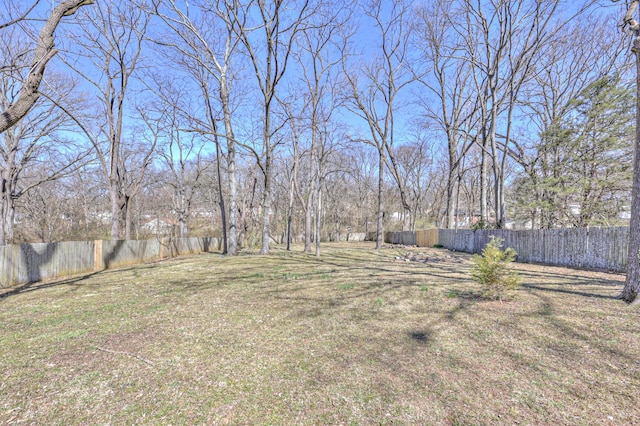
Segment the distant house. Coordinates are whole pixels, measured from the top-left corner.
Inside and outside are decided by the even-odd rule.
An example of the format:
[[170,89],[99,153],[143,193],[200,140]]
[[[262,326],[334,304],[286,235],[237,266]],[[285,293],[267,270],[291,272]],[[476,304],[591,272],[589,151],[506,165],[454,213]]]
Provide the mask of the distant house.
[[144,222],[141,226],[141,231],[146,232],[153,234],[170,234],[178,224],[175,220],[155,218]]

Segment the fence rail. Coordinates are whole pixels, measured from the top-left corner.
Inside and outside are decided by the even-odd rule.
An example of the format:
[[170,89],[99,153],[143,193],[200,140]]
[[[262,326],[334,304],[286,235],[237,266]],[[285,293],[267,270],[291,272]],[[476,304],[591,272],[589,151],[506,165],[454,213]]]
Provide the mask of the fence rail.
[[126,240],[110,241],[106,240],[45,243],[26,243],[18,245],[0,246],[0,289],[50,279],[153,261],[176,256],[210,251],[219,249],[218,238],[204,237],[206,238],[166,238],[150,240]]

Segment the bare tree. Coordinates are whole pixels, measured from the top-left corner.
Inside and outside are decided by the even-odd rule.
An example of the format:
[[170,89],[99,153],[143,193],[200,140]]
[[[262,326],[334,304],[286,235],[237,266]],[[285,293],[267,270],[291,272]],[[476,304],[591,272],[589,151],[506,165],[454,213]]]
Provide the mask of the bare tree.
[[3,6],[6,10],[6,17],[4,12],[0,12],[0,30],[12,26],[16,24],[27,20],[29,16],[40,2],[40,0],[34,0],[31,4],[27,6],[25,10],[21,10],[13,1],[9,0],[4,2]]
[[[279,99],[282,108],[287,117],[285,118],[289,125],[290,130],[289,137],[291,141],[290,147],[291,149],[290,157],[291,167],[285,167],[285,173],[287,178],[288,192],[287,196],[288,204],[286,211],[286,249],[291,251],[293,218],[295,201],[299,200],[302,201],[301,205],[305,208],[304,199],[300,196],[299,183],[299,171],[302,154],[301,147],[303,117],[306,106],[295,103],[295,99],[285,100]],[[301,111],[294,114],[294,109]],[[285,164],[290,161],[282,160]]]
[[172,209],[178,217],[178,237],[186,237],[188,232],[187,224],[191,216],[194,202],[203,172],[208,168],[203,158],[203,150],[206,145],[198,133],[185,133],[180,122],[181,118],[178,110],[175,106],[167,105],[166,113],[157,118],[161,127],[156,125],[155,128],[161,131],[164,142],[162,149],[159,154],[169,171],[168,178],[162,179],[173,190],[172,199]]
[[534,75],[536,61],[540,60],[545,46],[554,39],[565,26],[596,2],[592,1],[583,2],[575,12],[569,13],[563,10],[561,0],[555,0],[546,2],[532,1],[511,2],[504,0],[488,3],[465,0],[459,14],[465,18],[455,20],[462,22],[457,31],[465,36],[467,55],[473,66],[473,79],[479,98],[480,116],[478,142],[482,148],[480,202],[481,217],[484,224],[488,221],[489,164],[492,169],[494,206],[497,228],[505,225],[505,195],[504,186],[510,147],[512,143],[513,116],[522,98],[522,88]]
[[427,141],[425,135],[418,134],[414,136],[415,140],[404,144],[398,147],[396,151],[396,160],[398,165],[399,173],[403,181],[402,184],[406,189],[407,192],[405,201],[409,203],[413,213],[409,226],[410,230],[416,231],[416,220],[420,215],[424,201],[433,185],[431,169],[433,161],[433,156],[432,147]]
[[415,44],[422,53],[424,63],[416,66],[424,66],[429,72],[425,74],[416,69],[415,73],[421,77],[417,80],[428,90],[425,94],[418,95],[424,108],[427,124],[436,123],[438,128],[446,135],[448,162],[446,189],[446,227],[451,228],[455,227],[458,206],[457,202],[460,182],[464,172],[461,168],[464,157],[471,147],[475,139],[470,137],[468,131],[477,115],[478,97],[471,84],[472,64],[465,59],[463,39],[455,27],[451,10],[452,2],[445,0],[441,0],[419,7],[415,25],[421,30],[415,30]]
[[302,32],[296,57],[300,69],[305,103],[303,109],[308,129],[310,144],[308,152],[309,168],[307,175],[307,191],[305,195],[300,194],[300,185],[296,185],[298,196],[305,213],[305,252],[311,252],[312,228],[312,218],[316,217],[315,238],[314,236],[316,256],[320,256],[320,225],[319,214],[321,210],[322,196],[321,180],[326,168],[327,155],[331,152],[331,148],[322,144],[332,140],[326,136],[325,132],[338,106],[338,99],[341,88],[337,67],[340,63],[340,51],[336,44],[339,31],[344,31],[349,15],[341,2],[323,6],[311,19],[315,20]]
[[[205,109],[210,112],[196,126],[211,136],[216,142],[216,149],[219,153],[218,168],[222,165],[222,145],[226,146],[226,171],[229,205],[228,235],[226,224],[223,230],[225,252],[232,256],[238,252],[238,203],[236,171],[236,155],[237,147],[232,115],[234,107],[231,94],[234,77],[233,62],[240,39],[235,28],[241,24],[233,19],[235,2],[223,0],[212,2],[196,2],[191,4],[192,8],[196,7],[199,12],[192,17],[173,0],[153,0],[154,12],[166,25],[174,36],[170,39],[155,40],[159,45],[172,48],[181,58],[173,58],[197,83],[202,92]],[[222,113],[224,131],[218,129],[218,119],[213,102],[217,102]],[[227,222],[221,184],[219,196],[223,223]],[[207,81],[210,77],[215,83],[214,87]],[[197,114],[191,113],[192,118]]]
[[399,104],[398,95],[401,90],[415,80],[414,75],[408,71],[408,29],[407,18],[410,4],[401,0],[394,0],[391,5],[391,11],[386,15],[384,10],[385,4],[380,0],[374,0],[364,6],[364,12],[372,21],[379,37],[380,50],[373,54],[374,60],[358,70],[348,69],[346,47],[343,53],[343,68],[350,87],[347,103],[349,109],[364,120],[370,131],[370,137],[361,139],[377,148],[379,157],[378,192],[378,219],[376,248],[381,248],[383,236],[383,208],[382,189],[385,165],[387,165],[398,187],[403,208],[403,228],[407,228],[412,213],[406,199],[406,190],[394,155],[395,131],[395,115]]
[[280,85],[287,70],[296,38],[303,29],[314,11],[309,0],[277,0],[270,2],[260,0],[250,1],[243,5],[236,3],[229,10],[235,23],[234,30],[241,41],[250,60],[261,98],[261,116],[262,132],[260,152],[254,150],[258,164],[263,174],[263,191],[261,203],[262,213],[262,239],[261,254],[269,254],[270,228],[274,152],[280,142],[274,137],[283,124],[274,125],[273,116]]
[[[63,17],[72,15],[82,6],[93,4],[93,0],[66,0],[59,4],[51,13],[40,33],[37,42],[30,70],[25,79],[17,99],[9,105],[3,108],[0,114],[0,134],[3,133],[26,115],[39,98],[39,87],[44,75],[46,65],[57,52],[54,46],[54,34]],[[19,17],[1,25],[0,29],[10,26],[24,19],[32,11],[36,4]],[[2,68],[7,66],[3,63]]]
[[123,153],[126,135],[125,118],[130,107],[128,95],[131,90],[130,84],[140,60],[149,17],[143,9],[132,3],[122,4],[112,0],[106,0],[99,3],[92,14],[84,14],[81,18],[81,31],[73,35],[74,51],[82,60],[70,57],[66,61],[67,65],[85,79],[97,92],[100,102],[97,107],[98,111],[93,126],[84,119],[86,132],[95,148],[105,176],[109,183],[111,206],[111,238],[115,240],[121,238],[121,224],[125,222],[126,238],[130,238],[130,227],[126,224],[131,215],[127,212],[131,199],[139,188],[140,179],[126,176],[126,170],[136,169],[140,171],[139,177],[143,176],[154,145],[150,146],[142,157],[143,163],[137,165],[125,164]]
[[[517,162],[526,178],[520,177],[518,184],[521,189],[517,201],[519,218],[529,220],[532,227],[555,227],[561,224],[564,183],[568,175],[565,170],[573,161],[575,153],[568,142],[569,138],[561,128],[575,113],[575,101],[589,85],[605,76],[622,74],[626,65],[622,64],[624,51],[623,40],[605,37],[609,31],[609,18],[579,17],[558,32],[544,47],[544,52],[536,62],[534,77],[523,86],[521,98],[518,102],[520,115],[529,123],[526,131],[515,129],[508,148],[509,156]],[[576,30],[589,27],[593,36],[577,41],[574,36]]]
[[[86,148],[65,133],[74,130],[73,123],[67,114],[68,110],[79,110],[84,104],[82,99],[74,95],[76,82],[60,73],[50,72],[46,87],[32,106],[29,113],[17,121],[1,135],[0,154],[0,245],[14,242],[14,232],[13,228],[16,202],[31,189],[50,181],[59,179],[79,168],[88,160],[88,153]],[[30,71],[30,65],[20,53],[27,50],[27,46],[19,41],[19,33],[11,28],[5,30],[0,38],[0,59],[4,63],[10,62],[11,66],[0,70],[0,109],[7,109],[17,102],[25,76]],[[59,107],[63,103],[69,105],[66,109]],[[49,163],[47,169],[41,166],[45,163]]]

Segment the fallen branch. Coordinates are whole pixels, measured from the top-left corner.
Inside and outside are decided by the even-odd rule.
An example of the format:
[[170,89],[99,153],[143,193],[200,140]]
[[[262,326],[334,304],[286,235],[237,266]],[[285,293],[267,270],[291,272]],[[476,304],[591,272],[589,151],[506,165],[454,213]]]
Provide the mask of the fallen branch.
[[93,347],[96,349],[105,352],[113,354],[123,355],[137,359],[143,362],[151,367],[154,367],[154,363],[146,359],[132,353],[120,351],[116,351],[103,348],[96,346]]

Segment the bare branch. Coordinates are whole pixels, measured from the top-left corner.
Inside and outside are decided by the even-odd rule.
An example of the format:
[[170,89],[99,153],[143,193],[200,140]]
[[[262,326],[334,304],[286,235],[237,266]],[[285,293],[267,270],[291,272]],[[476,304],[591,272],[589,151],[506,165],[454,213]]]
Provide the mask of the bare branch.
[[2,29],[8,27],[26,19],[28,15],[32,12],[35,7],[39,4],[40,0],[36,0],[29,8],[28,10],[18,17],[8,22],[1,24],[0,25],[0,29]]
[[54,10],[40,33],[31,69],[23,85],[18,98],[15,103],[11,105],[4,111],[0,115],[0,134],[17,123],[20,119],[24,117],[33,106],[37,100],[40,94],[38,90],[43,77],[47,62],[58,52],[54,47],[54,32],[64,16],[68,16],[74,13],[79,7],[87,5],[93,4],[95,0],[67,0],[58,5]]

